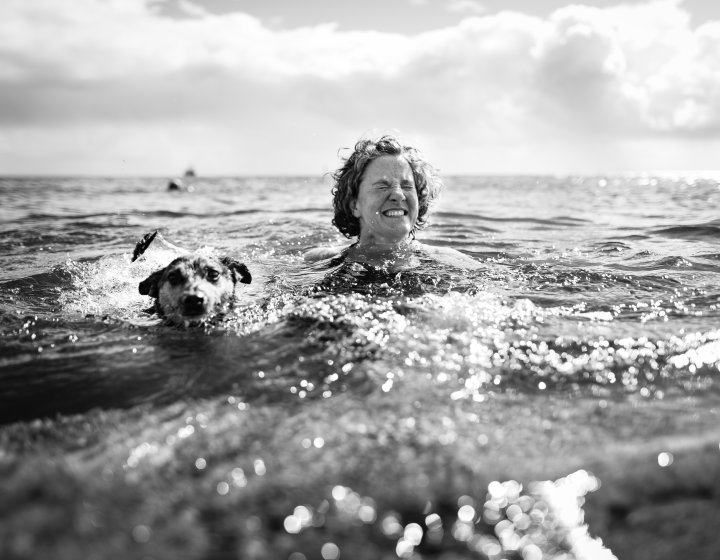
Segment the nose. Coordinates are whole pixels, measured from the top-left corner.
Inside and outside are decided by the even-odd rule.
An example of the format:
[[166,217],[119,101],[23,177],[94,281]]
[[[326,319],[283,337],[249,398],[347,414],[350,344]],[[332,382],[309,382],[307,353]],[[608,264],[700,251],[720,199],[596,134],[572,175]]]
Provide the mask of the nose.
[[399,183],[396,183],[391,186],[389,198],[392,200],[405,200],[406,196],[404,191]]
[[184,297],[183,304],[184,312],[188,314],[202,314],[205,310],[205,298],[201,295],[191,294]]

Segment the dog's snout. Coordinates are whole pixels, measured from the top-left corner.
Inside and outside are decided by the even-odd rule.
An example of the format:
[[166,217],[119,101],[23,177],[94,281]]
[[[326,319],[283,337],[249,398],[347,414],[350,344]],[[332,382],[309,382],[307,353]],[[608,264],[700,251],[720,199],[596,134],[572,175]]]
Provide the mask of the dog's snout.
[[199,314],[204,313],[205,309],[205,298],[201,295],[195,294],[191,294],[184,297],[183,304],[184,310],[186,314]]

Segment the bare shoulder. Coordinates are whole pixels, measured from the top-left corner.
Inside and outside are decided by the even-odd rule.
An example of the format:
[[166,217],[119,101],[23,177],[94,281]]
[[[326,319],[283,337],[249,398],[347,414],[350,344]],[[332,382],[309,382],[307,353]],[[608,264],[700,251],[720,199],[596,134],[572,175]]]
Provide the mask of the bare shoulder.
[[344,246],[331,246],[329,247],[319,247],[308,250],[304,255],[304,260],[308,262],[314,262],[331,258],[337,256],[348,247]]
[[474,269],[481,268],[482,264],[471,257],[455,249],[448,247],[421,244],[421,250],[434,259],[442,263],[463,268]]

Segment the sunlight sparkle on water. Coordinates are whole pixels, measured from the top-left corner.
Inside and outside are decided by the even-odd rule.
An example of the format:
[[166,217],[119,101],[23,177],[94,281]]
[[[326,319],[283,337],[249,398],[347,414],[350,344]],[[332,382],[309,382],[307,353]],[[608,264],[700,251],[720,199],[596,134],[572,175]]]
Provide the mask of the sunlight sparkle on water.
[[258,476],[263,476],[266,474],[267,470],[264,461],[261,459],[255,459],[253,463],[255,474]]
[[232,480],[233,485],[236,487],[241,488],[246,486],[248,482],[245,473],[243,469],[239,467],[234,467],[231,471],[230,475]]
[[303,505],[298,505],[294,510],[292,515],[286,517],[284,523],[285,530],[289,533],[298,533],[303,529],[312,525],[314,521],[314,515],[311,508]]
[[662,452],[658,454],[657,460],[659,467],[667,467],[673,464],[674,458],[673,454],[669,452]]
[[473,523],[476,513],[476,512],[473,506],[469,505],[462,505],[458,511],[458,519],[465,523]]
[[143,443],[134,448],[130,453],[124,465],[127,468],[134,468],[138,466],[141,460],[154,454],[159,450],[158,445],[147,442],[143,442]]
[[415,523],[409,523],[405,528],[403,534],[403,539],[409,543],[414,546],[418,546],[423,538],[423,529],[419,524]]
[[331,542],[329,542],[322,545],[321,550],[321,555],[324,560],[337,560],[340,556],[340,550],[338,546]]
[[442,520],[440,516],[436,513],[432,513],[427,515],[425,519],[425,523],[429,530],[437,529],[442,527]]
[[[491,482],[488,487],[482,515],[476,509],[476,499],[467,495],[460,496],[457,501],[458,508],[455,522],[450,524],[452,538],[473,550],[492,558],[512,552],[520,555],[524,560],[559,559],[563,557],[555,547],[561,542],[567,542],[574,558],[594,558],[609,560],[615,557],[602,544],[589,536],[583,523],[582,500],[586,493],[598,490],[600,482],[587,471],[578,471],[554,482],[548,481],[532,483],[528,493],[524,493],[522,484],[513,480]],[[429,502],[425,508],[424,526],[414,522],[403,524],[400,515],[390,510],[378,515],[374,500],[362,496],[347,486],[335,485],[330,491],[334,508],[328,510],[326,505],[321,516],[308,505],[298,505],[282,524],[287,534],[295,534],[322,525],[326,515],[337,515],[338,520],[355,524],[354,519],[366,524],[379,523],[380,531],[390,539],[395,539],[395,554],[401,558],[412,558],[427,543],[440,543],[443,537],[443,519],[437,513],[433,513]],[[491,534],[482,529],[482,523],[476,524],[478,517],[493,528]]]
[[132,532],[132,536],[135,541],[139,543],[146,543],[150,540],[151,536],[151,532],[150,528],[144,525],[138,525],[133,528]]
[[179,438],[183,439],[187,438],[191,436],[195,433],[195,429],[193,425],[188,425],[179,429],[177,434]]

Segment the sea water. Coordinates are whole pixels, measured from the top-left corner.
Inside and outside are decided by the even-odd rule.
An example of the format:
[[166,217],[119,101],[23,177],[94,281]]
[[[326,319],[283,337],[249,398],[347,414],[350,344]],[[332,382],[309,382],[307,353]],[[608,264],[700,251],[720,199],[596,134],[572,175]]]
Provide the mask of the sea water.
[[[402,273],[305,263],[302,253],[313,247],[347,242],[331,225],[330,183],[322,177],[196,178],[188,191],[168,191],[158,178],[0,178],[0,557],[5,558],[353,558],[716,558],[720,552],[716,518],[720,512],[720,249],[720,183],[715,176],[637,176],[612,177],[450,177],[420,242],[459,250],[479,262],[477,270],[429,261]],[[145,311],[151,302],[136,289],[140,281],[178,255],[172,246],[153,245],[138,262],[130,262],[135,242],[153,229],[179,248],[235,257],[251,269],[253,284],[238,286],[232,312],[201,328],[176,328]]]

